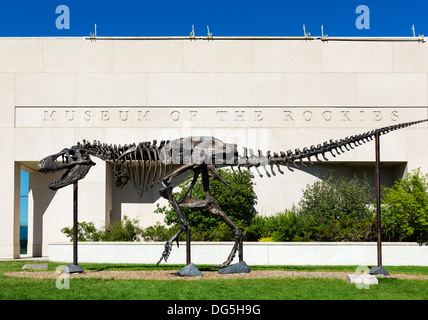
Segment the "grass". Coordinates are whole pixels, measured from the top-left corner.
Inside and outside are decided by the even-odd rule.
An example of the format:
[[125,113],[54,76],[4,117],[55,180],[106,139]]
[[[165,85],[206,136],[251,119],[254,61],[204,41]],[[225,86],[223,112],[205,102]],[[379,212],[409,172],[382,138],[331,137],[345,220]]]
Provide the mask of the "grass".
[[[226,279],[190,281],[186,280],[123,280],[88,278],[70,279],[70,290],[60,290],[56,288],[56,279],[21,278],[5,276],[4,272],[21,271],[24,264],[35,262],[21,261],[0,261],[0,300],[148,300],[291,300],[428,300],[428,280],[406,280],[390,278],[379,278],[379,285],[371,286],[369,290],[359,289],[353,284],[337,279],[302,278],[264,279]],[[274,270],[322,271],[338,271],[354,273],[357,266],[251,266],[252,270],[260,270],[265,269]],[[80,264],[86,270],[152,270],[156,267],[150,265]],[[419,267],[413,266],[405,267],[387,266],[386,269],[391,273],[405,273],[421,275],[428,275],[428,267]],[[49,262],[49,270],[54,271],[61,264]],[[165,265],[159,268],[176,270],[184,266],[175,266]],[[209,266],[198,266],[201,271],[214,270]]]

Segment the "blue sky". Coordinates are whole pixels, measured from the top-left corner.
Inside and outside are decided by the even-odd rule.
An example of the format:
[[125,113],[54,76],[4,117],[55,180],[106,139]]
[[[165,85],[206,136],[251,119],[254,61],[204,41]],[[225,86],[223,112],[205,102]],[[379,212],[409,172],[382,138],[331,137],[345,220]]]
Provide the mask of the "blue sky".
[[[194,24],[196,36],[206,36],[208,24],[213,36],[303,36],[302,24],[305,24],[307,32],[314,36],[321,35],[321,25],[324,25],[324,33],[330,36],[412,36],[411,26],[415,24],[416,34],[428,34],[428,0],[389,1],[385,0],[336,0],[314,1],[310,0],[288,1],[258,0],[260,1],[224,0],[197,1],[193,0],[142,0],[138,1],[124,0],[45,0],[41,1],[27,0],[2,0],[0,4],[0,36],[88,36],[93,30],[96,22],[98,36],[188,36]],[[357,29],[355,22],[359,15],[355,12],[358,5],[366,5],[370,12],[370,29]],[[70,12],[70,29],[57,29],[55,22],[60,15],[55,12],[58,5],[66,5]]]
[[26,171],[21,171],[21,178],[20,191],[21,199],[20,224],[23,225],[28,225],[28,201],[29,181],[29,175]]

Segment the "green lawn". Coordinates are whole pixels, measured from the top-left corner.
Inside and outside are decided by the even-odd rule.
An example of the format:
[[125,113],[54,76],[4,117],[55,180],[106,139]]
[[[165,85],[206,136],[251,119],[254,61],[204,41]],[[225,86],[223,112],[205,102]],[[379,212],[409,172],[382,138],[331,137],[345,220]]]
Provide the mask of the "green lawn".
[[[350,284],[342,280],[334,279],[305,278],[261,279],[240,279],[200,280],[193,281],[185,280],[124,280],[85,278],[70,279],[70,289],[57,289],[55,279],[41,279],[9,277],[2,273],[22,270],[22,266],[27,263],[42,263],[26,261],[5,261],[0,263],[0,300],[134,300],[242,300],[393,300],[428,300],[428,280],[405,280],[390,278],[380,278],[378,285],[370,286],[370,289],[358,289],[355,284]],[[322,267],[306,266],[271,267],[251,266],[252,270],[261,269],[302,270],[309,271],[343,271],[351,273],[355,272],[356,266],[326,266]],[[133,270],[154,269],[154,266],[132,265],[80,264],[86,270]],[[385,266],[390,273],[406,273],[424,275],[428,275],[428,267],[401,267]],[[183,266],[162,266],[158,268],[177,270]],[[49,263],[49,270],[54,271],[60,263]],[[212,268],[205,266],[198,266],[202,272]]]

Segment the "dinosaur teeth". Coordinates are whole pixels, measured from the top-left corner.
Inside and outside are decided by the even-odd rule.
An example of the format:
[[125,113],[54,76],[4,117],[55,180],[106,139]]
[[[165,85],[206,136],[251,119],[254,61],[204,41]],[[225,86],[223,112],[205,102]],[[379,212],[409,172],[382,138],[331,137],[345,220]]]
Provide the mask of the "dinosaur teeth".
[[58,184],[64,182],[66,177],[62,178],[61,179],[50,182],[51,185],[56,184]]
[[51,185],[56,185],[65,181],[69,174],[70,170],[64,169],[59,169],[55,170],[47,169],[49,170],[44,170],[45,173],[61,172],[66,171],[58,180],[54,180],[49,183]]

